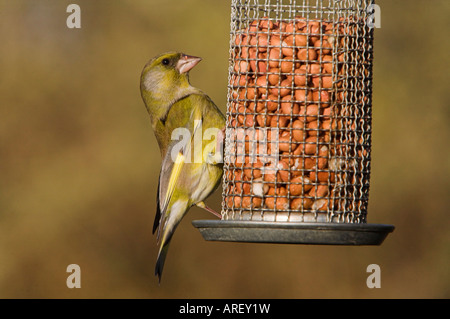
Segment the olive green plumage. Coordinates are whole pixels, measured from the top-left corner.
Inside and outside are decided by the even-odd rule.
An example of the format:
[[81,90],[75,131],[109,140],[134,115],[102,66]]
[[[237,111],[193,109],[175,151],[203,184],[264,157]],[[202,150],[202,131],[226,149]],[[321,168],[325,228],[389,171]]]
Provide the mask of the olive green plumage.
[[[153,232],[158,228],[157,237],[160,246],[155,271],[160,280],[169,244],[174,231],[181,220],[191,206],[196,205],[211,211],[203,202],[218,186],[223,172],[220,147],[225,125],[225,118],[218,108],[207,95],[189,84],[189,72],[201,59],[176,52],[168,52],[151,59],[143,69],[141,77],[141,95],[150,116],[152,127],[159,145],[162,162],[158,184],[157,207]],[[189,138],[181,138],[180,132],[189,132]],[[209,140],[210,136],[201,138],[212,133],[216,135],[216,139]]]

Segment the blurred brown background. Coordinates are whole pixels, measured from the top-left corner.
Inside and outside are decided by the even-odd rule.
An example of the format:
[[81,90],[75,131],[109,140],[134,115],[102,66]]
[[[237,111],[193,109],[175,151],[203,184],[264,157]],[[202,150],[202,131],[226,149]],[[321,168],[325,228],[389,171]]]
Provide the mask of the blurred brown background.
[[[205,91],[225,112],[227,77],[230,12],[230,0],[124,0],[118,1],[0,0],[0,298],[450,298],[450,247],[449,224],[450,156],[449,147],[450,133],[449,56],[450,4],[448,0],[421,1],[380,1],[382,25],[375,33],[375,44],[372,172],[368,219],[370,223],[394,224],[397,228],[380,247],[339,247],[206,242],[191,224],[191,220],[212,218],[209,214],[194,207],[178,228],[171,245],[161,286],[153,275],[157,250],[155,237],[151,233],[155,209],[155,196],[160,160],[156,142],[139,91],[139,78],[142,67],[152,56],[168,50],[178,50],[203,57],[203,61],[191,72],[191,83]],[[381,289],[368,289],[366,267],[373,262],[381,266]],[[81,29],[68,29],[66,8],[72,2],[81,6]],[[73,262],[81,267],[81,289],[68,289],[66,267]],[[220,210],[220,190],[207,203]]]

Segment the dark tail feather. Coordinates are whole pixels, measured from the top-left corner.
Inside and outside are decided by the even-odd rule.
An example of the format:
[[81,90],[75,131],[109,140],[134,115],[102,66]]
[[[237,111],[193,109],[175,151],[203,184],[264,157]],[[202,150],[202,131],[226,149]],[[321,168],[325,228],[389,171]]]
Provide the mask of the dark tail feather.
[[162,274],[162,273],[169,246],[169,242],[167,242],[162,248],[158,255],[155,268],[155,276],[158,276],[159,283],[160,285]]
[[158,185],[157,190],[156,207],[157,205],[156,211],[152,234],[154,234],[159,225],[161,216],[160,203],[159,199],[160,187],[160,177],[158,177]]
[[178,200],[176,205],[169,208],[170,210],[168,220],[164,222],[164,227],[161,233],[159,233],[160,237],[160,247],[156,263],[155,270],[155,275],[159,277],[159,283],[161,282],[161,278],[164,265],[170,242],[177,227],[182,218],[185,214],[188,209],[188,201],[183,202]]

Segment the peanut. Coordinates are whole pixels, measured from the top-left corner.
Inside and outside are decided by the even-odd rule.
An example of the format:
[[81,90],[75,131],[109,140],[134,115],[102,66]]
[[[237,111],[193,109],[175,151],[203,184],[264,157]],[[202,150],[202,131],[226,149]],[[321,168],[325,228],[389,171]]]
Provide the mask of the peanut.
[[292,72],[294,63],[291,57],[287,57],[282,60],[281,63],[280,69],[282,73],[288,73]]
[[271,115],[263,114],[259,114],[257,115],[256,116],[256,120],[259,126],[262,127],[270,126],[272,116]]
[[245,176],[250,180],[253,178],[257,179],[262,177],[261,169],[260,168],[264,165],[258,160],[251,161],[248,156],[246,156],[245,161],[245,167],[251,167],[243,170]]
[[286,79],[282,81],[280,85],[280,96],[283,97],[289,95],[291,92],[291,81],[287,79]]
[[301,209],[307,210],[311,208],[313,204],[313,200],[310,198],[304,197],[306,198],[296,198],[292,200],[290,206],[292,210],[303,210]]
[[318,121],[312,121],[307,124],[307,130],[309,136],[317,136],[319,135],[318,126]]
[[308,155],[312,155],[316,154],[317,142],[317,137],[313,136],[305,139],[304,150],[304,154]]
[[319,198],[324,197],[327,195],[328,195],[328,187],[329,186],[320,184],[321,185],[317,185],[312,188],[309,193],[310,196]]
[[295,91],[295,100],[299,103],[304,103],[312,101],[312,94],[310,90],[302,89],[298,89],[296,90]]
[[328,104],[330,101],[329,91],[320,90],[319,91],[315,91],[312,93],[313,101],[319,103],[317,102],[321,102],[323,104]]
[[299,105],[295,103],[292,101],[290,96],[286,96],[282,98],[281,105],[281,112],[288,115],[293,114],[298,114],[300,109]]
[[330,43],[325,39],[323,39],[322,44],[320,39],[319,39],[314,43],[314,47],[316,47],[318,51],[322,50],[322,54],[326,55],[330,53],[331,53],[332,47]]
[[302,191],[306,194],[312,187],[313,186],[309,183],[309,179],[305,177],[299,176],[293,178],[290,182],[289,189],[291,195],[296,196],[302,195]]
[[296,86],[300,87],[305,85],[307,80],[307,76],[305,71],[304,71],[299,68],[300,69],[296,69],[294,73],[294,82]]
[[332,73],[333,67],[332,61],[332,57],[330,55],[326,55],[322,58],[323,64],[323,69],[325,72],[326,73]]
[[265,204],[269,209],[284,210],[290,209],[289,208],[289,202],[286,196],[286,191],[284,187],[277,187],[277,191],[275,193],[275,189],[274,187],[270,187],[265,199]]
[[273,127],[283,128],[287,127],[288,123],[289,123],[290,117],[285,115],[273,115],[271,119],[270,126]]
[[291,137],[288,131],[285,131],[280,135],[279,140],[279,150],[282,152],[286,152],[290,150],[290,148],[291,142],[290,144]]
[[295,120],[292,125],[292,132],[294,139],[298,142],[303,142],[304,136],[304,122],[301,120]]
[[289,165],[288,161],[284,160],[281,160],[278,165],[278,173],[282,182],[288,182],[290,177],[289,170],[290,165]]
[[265,94],[267,91],[268,81],[267,83],[266,75],[265,77],[264,75],[257,78],[256,83],[255,81],[258,90],[261,94]]
[[243,196],[242,199],[241,204],[242,208],[258,208],[262,206],[262,198],[251,196]]
[[315,76],[312,78],[313,86],[316,88],[324,88],[329,89],[327,88],[332,88],[333,84],[333,81],[331,76],[329,75],[325,75],[323,76]]
[[267,110],[270,112],[275,112],[277,110],[278,106],[278,97],[276,95],[272,95],[272,94],[267,97]]
[[280,64],[280,60],[282,59],[281,50],[278,48],[271,48],[269,51],[269,67],[272,68],[278,68]]
[[304,48],[306,49],[299,49],[298,53],[297,54],[298,59],[302,61],[312,61],[317,59],[317,54],[316,50],[312,49],[308,49]]
[[280,78],[279,69],[277,68],[270,68],[269,71],[268,80],[270,84],[275,86],[276,85],[279,83],[281,76]]

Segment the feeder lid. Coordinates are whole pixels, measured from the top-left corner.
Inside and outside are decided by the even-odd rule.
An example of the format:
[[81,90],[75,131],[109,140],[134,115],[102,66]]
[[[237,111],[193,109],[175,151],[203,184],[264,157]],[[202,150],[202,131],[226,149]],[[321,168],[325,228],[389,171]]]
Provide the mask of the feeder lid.
[[393,225],[360,223],[356,224],[344,223],[318,223],[306,222],[302,223],[286,222],[237,221],[227,220],[196,220],[191,223],[198,229],[206,241],[221,241],[263,243],[307,244],[328,245],[380,245],[391,231],[395,228]]

